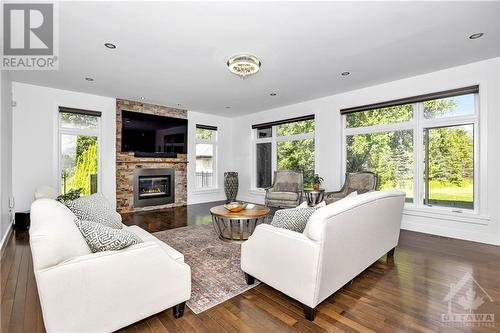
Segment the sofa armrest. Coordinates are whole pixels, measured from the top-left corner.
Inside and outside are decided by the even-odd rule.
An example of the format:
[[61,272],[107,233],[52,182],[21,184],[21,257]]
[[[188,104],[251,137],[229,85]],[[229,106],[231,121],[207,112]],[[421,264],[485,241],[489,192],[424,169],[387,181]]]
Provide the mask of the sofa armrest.
[[309,306],[314,307],[317,282],[319,271],[319,261],[320,245],[303,234],[261,223],[255,230],[252,236],[241,246],[241,267],[243,271]]
[[58,265],[35,272],[47,331],[113,331],[173,306],[189,299],[191,292],[191,274],[189,265],[170,258],[155,242],[148,241],[120,251],[108,251],[86,255],[68,260]]
[[272,186],[268,187],[264,188],[264,190],[267,192],[265,193],[269,192],[273,192],[274,190],[274,186]]

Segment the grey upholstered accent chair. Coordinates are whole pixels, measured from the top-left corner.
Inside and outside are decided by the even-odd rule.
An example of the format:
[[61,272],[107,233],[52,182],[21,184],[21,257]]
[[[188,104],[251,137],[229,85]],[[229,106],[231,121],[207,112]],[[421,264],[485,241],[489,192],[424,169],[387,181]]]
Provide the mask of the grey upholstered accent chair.
[[327,204],[337,201],[344,198],[352,192],[356,192],[360,194],[376,190],[378,183],[378,178],[376,174],[372,172],[364,171],[363,172],[351,173],[346,173],[346,178],[343,186],[339,191],[333,192],[329,192],[325,194],[325,200]]
[[275,207],[295,207],[300,204],[302,199],[303,185],[303,177],[302,173],[289,170],[274,171],[273,185],[266,189],[266,195],[265,200],[266,206]]

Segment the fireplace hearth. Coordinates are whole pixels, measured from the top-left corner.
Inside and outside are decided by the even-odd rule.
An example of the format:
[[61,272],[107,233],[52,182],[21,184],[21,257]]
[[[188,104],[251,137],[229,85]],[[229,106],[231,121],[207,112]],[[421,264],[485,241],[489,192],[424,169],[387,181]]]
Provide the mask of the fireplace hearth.
[[175,170],[166,168],[156,169],[138,168],[134,170],[134,207],[140,207],[157,206],[175,202]]

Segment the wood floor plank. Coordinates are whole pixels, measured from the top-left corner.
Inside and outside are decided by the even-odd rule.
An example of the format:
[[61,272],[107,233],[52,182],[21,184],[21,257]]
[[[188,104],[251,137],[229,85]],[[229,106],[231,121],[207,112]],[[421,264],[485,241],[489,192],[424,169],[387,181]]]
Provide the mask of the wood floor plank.
[[170,333],[166,328],[161,322],[158,318],[157,316],[152,316],[148,318],[147,317],[146,321],[149,326],[153,332],[158,333]]
[[13,242],[9,239],[3,255],[0,261],[1,270],[0,273],[1,277],[0,282],[0,297],[2,297],[7,283],[10,272],[14,264],[15,252],[17,248]]
[[[406,231],[402,231],[399,244],[392,262],[383,257],[318,306],[316,319],[312,322],[305,319],[301,304],[269,286],[262,284],[248,291],[197,315],[187,307],[183,318],[175,319],[169,309],[124,328],[119,332],[140,333],[160,333],[213,332],[222,333],[301,332],[305,333],[348,332],[448,332],[450,328],[442,325],[440,315],[447,309],[442,299],[449,289],[450,283],[455,283],[466,273],[472,272],[477,280],[495,300],[492,304],[496,322],[494,327],[462,327],[452,329],[458,332],[499,332],[500,324],[500,251],[497,247]],[[17,234],[9,239],[1,259],[0,298],[1,323],[0,332],[45,332],[27,234]],[[124,218],[125,224],[136,224],[152,232],[188,225],[200,219],[210,218],[208,210],[214,203],[181,207],[177,209],[127,214]]]
[[[35,332],[37,324],[37,292],[32,260],[29,260],[28,272],[28,276],[26,296],[25,302],[23,332]],[[29,257],[31,255],[28,253]]]
[[[23,332],[24,305],[26,296],[26,290],[28,274],[28,268],[29,260],[27,260],[28,252],[27,246],[23,246],[19,254],[19,258],[20,262],[19,267],[17,270],[17,277],[13,278],[12,289],[12,293],[13,301],[11,309],[11,314],[9,320],[8,328],[8,332]],[[9,291],[5,292],[10,295]]]
[[9,332],[23,332],[24,328],[24,316],[26,300],[26,293],[28,289],[29,269],[29,249],[26,245],[23,249],[23,252],[21,260],[21,266],[19,269],[19,275],[17,280],[16,291],[14,302],[12,309],[12,314],[9,326]]
[[212,332],[229,333],[229,331],[215,320],[207,314],[208,310],[197,315],[203,322],[207,328],[208,332]]

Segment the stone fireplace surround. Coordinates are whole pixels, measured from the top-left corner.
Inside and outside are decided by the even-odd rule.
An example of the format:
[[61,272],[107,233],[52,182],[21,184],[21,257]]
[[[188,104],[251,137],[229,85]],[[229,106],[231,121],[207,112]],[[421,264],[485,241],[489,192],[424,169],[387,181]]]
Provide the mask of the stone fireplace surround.
[[[176,158],[157,158],[135,157],[133,152],[121,152],[121,132],[122,126],[121,111],[123,110],[172,117],[187,119],[187,111],[185,110],[127,100],[116,99],[116,158],[117,206],[118,211],[122,213],[141,211],[179,206],[183,206],[187,204],[187,154],[178,154]],[[153,169],[168,168],[175,169],[175,183],[174,187],[175,199],[174,203],[155,206],[141,207],[134,207],[134,170],[141,168],[149,168]]]

